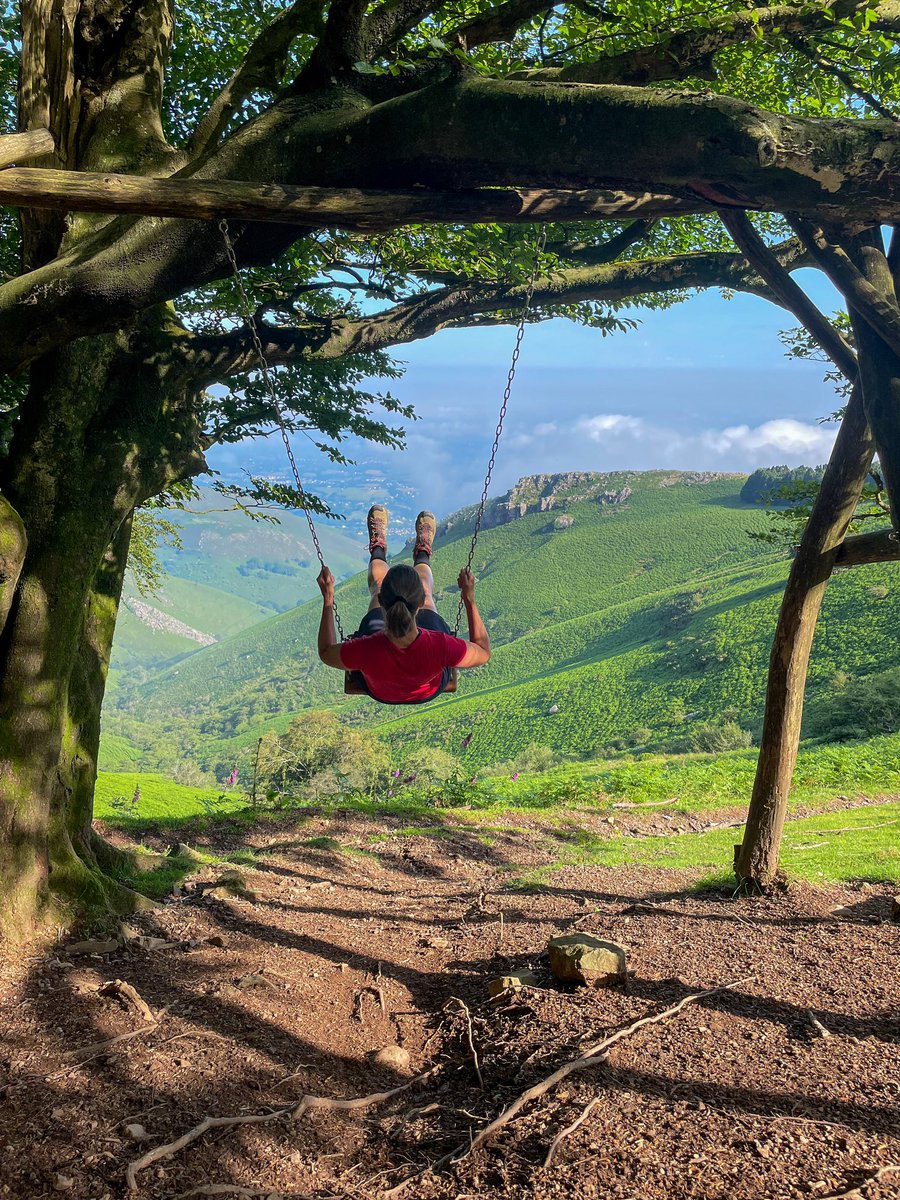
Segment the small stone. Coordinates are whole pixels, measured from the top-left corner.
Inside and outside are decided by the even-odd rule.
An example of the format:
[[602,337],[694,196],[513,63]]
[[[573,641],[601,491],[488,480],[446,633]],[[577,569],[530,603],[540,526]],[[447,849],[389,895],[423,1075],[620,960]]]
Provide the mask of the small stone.
[[223,937],[216,934],[217,935],[212,935],[205,939],[207,945],[219,948],[224,948],[225,943]]
[[270,980],[259,974],[249,974],[236,980],[235,985],[238,989],[246,990],[262,987],[272,987],[273,985]]
[[370,1056],[373,1063],[378,1066],[404,1073],[408,1071],[410,1066],[410,1053],[398,1044],[391,1044],[377,1051],[373,1051]]
[[445,949],[449,948],[451,944],[449,939],[439,936],[430,938],[426,941],[426,945],[431,948],[441,949]]
[[623,946],[582,933],[551,938],[548,945],[551,970],[559,981],[590,985],[605,984],[625,980],[627,975],[626,951]]
[[121,947],[118,939],[99,939],[97,940],[87,940],[72,944],[64,948],[64,953],[70,956],[113,953]]
[[56,1173],[53,1184],[54,1191],[63,1192],[70,1191],[74,1186],[75,1182],[74,1178],[65,1175],[61,1173]]
[[224,899],[235,897],[249,901],[256,901],[256,895],[247,885],[244,876],[238,870],[228,870],[221,875],[212,889],[206,891],[206,896],[218,899]]
[[509,992],[515,992],[527,987],[538,988],[542,986],[539,978],[536,974],[529,972],[523,972],[517,974],[497,977],[488,981],[488,991],[490,996],[495,999]]
[[892,898],[891,913],[891,919],[894,921],[900,921],[900,895],[897,895]]
[[138,1143],[148,1140],[149,1136],[145,1128],[139,1124],[127,1124],[124,1130],[126,1136],[132,1141]]

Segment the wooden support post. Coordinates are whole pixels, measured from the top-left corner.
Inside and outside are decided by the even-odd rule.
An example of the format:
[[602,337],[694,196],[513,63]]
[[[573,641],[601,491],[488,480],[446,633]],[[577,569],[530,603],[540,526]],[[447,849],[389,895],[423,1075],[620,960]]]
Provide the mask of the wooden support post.
[[15,134],[0,135],[0,169],[8,167],[12,164],[28,161],[53,152],[56,146],[52,135],[47,129],[38,129]]
[[409,223],[472,223],[483,221],[514,223],[667,215],[711,210],[704,202],[651,194],[636,195],[615,191],[472,189],[456,192],[408,191],[390,192],[353,189],[305,187],[189,177],[162,178],[17,167],[0,172],[0,204],[18,207],[214,220],[224,217],[242,220],[361,230],[383,230]]
[[841,568],[874,563],[900,560],[900,536],[892,529],[885,528],[877,531],[846,537],[838,548],[835,556],[834,565]]

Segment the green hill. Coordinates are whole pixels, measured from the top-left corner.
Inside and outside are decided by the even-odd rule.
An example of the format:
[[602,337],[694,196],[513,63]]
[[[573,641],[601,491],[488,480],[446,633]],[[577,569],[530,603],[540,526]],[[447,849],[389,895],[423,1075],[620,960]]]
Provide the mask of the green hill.
[[[766,522],[763,512],[738,498],[745,477],[665,472],[533,476],[491,505],[474,564],[479,579],[478,598],[495,646],[489,666],[463,676],[459,694],[422,708],[385,708],[340,694],[341,677],[318,664],[313,646],[320,607],[309,603],[192,654],[142,685],[120,688],[107,727],[139,741],[166,731],[167,742],[207,765],[239,758],[266,728],[284,728],[294,713],[308,707],[338,706],[348,721],[371,724],[399,750],[420,744],[442,745],[475,769],[514,757],[535,742],[580,758],[628,745],[668,749],[689,747],[699,726],[727,718],[755,730],[761,717],[766,659],[788,561],[746,535]],[[826,689],[837,671],[861,676],[900,663],[900,605],[884,587],[893,569],[881,565],[840,574],[830,589],[813,659],[811,691]],[[464,511],[445,522],[435,557],[438,604],[452,624],[458,599],[453,581],[466,552],[473,513]],[[340,586],[337,598],[346,629],[352,630],[366,607],[363,575]]]
[[[194,511],[177,511],[168,515],[181,530],[182,549],[160,544],[156,550],[167,575],[158,596],[142,596],[128,577],[115,640],[112,665],[114,682],[132,673],[143,679],[147,670],[157,670],[196,652],[200,647],[226,638],[317,595],[318,564],[304,514],[279,510],[276,521],[252,520],[243,512],[224,509],[226,501],[209,489],[201,489]],[[342,579],[357,572],[365,554],[360,540],[340,528],[324,524],[318,533],[335,575]]]

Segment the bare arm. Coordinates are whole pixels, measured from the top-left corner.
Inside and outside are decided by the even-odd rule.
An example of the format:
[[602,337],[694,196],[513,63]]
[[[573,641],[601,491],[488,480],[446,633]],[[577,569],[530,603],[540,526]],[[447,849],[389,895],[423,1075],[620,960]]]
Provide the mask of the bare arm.
[[323,598],[323,607],[318,634],[317,650],[320,660],[327,665],[339,669],[343,669],[339,644],[337,639],[334,621],[334,578],[328,567],[323,567],[317,579]]
[[474,599],[475,580],[471,571],[465,569],[460,572],[458,581],[462,594],[468,622],[469,636],[465,655],[458,666],[464,668],[482,665],[489,661],[491,653],[489,636]]

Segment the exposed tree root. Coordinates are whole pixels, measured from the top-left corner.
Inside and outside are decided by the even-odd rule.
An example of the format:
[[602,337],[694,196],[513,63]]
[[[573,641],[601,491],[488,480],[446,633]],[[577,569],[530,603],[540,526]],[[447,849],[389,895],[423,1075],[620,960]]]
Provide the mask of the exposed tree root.
[[339,1111],[353,1111],[379,1104],[409,1089],[437,1072],[441,1068],[435,1067],[393,1089],[347,1100],[305,1094],[297,1103],[267,1113],[251,1114],[228,1117],[207,1116],[196,1126],[172,1142],[156,1147],[129,1164],[126,1173],[127,1184],[130,1191],[137,1191],[137,1174],[159,1160],[173,1156],[212,1129],[226,1129],[244,1125],[256,1125],[286,1120],[297,1120],[309,1110],[320,1109]]
[[286,1193],[278,1189],[248,1187],[231,1184],[208,1184],[202,1185],[180,1194],[174,1200],[187,1200],[191,1197],[208,1196],[235,1196],[243,1198],[268,1197],[278,1197],[278,1200],[306,1200],[310,1193]]
[[473,1153],[488,1139],[501,1128],[511,1122],[527,1104],[543,1095],[572,1074],[596,1065],[605,1058],[613,1045],[647,1025],[658,1023],[675,1015],[689,1004],[749,982],[756,976],[749,976],[725,985],[688,995],[674,1005],[654,1015],[642,1018],[619,1030],[592,1047],[582,1056],[563,1065],[550,1075],[524,1092],[474,1138],[469,1146],[461,1147],[452,1155],[452,1161],[459,1162]]
[[578,1118],[559,1132],[549,1148],[543,1164],[545,1168],[550,1166],[556,1151],[561,1143],[584,1123],[594,1108],[600,1102],[601,1096],[595,1096],[584,1108]]
[[484,1091],[484,1081],[480,1066],[479,1057],[474,1042],[474,1034],[471,1013],[468,1007],[460,998],[453,996],[447,1003],[457,1003],[465,1015],[467,1024],[467,1035],[468,1043],[480,1087]]
[[866,1179],[854,1188],[840,1193],[833,1193],[823,1198],[823,1200],[864,1200],[864,1189],[879,1181],[889,1174],[900,1172],[900,1164],[886,1164],[876,1170]]

